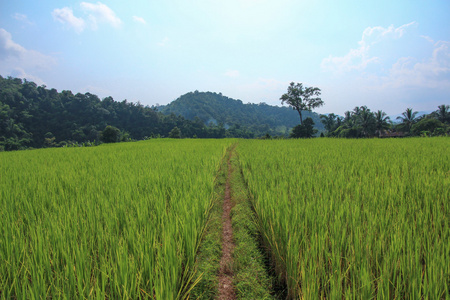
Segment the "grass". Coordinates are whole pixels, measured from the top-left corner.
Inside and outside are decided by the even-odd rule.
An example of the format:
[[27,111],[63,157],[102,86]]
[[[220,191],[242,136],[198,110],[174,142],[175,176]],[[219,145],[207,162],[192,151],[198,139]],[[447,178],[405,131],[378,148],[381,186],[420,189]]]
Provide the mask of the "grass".
[[233,253],[233,261],[234,283],[237,299],[275,299],[272,281],[274,280],[269,275],[265,263],[265,254],[260,247],[259,242],[261,238],[258,226],[253,213],[249,199],[249,195],[242,176],[237,155],[234,152],[231,158],[232,171],[230,175],[231,193],[232,201],[234,205],[231,212],[233,232],[236,247]]
[[208,221],[199,249],[196,260],[196,272],[197,276],[195,280],[197,283],[191,291],[190,298],[195,299],[215,299],[218,293],[218,275],[220,266],[220,262],[222,254],[222,217],[223,209],[222,204],[224,196],[227,176],[227,159],[230,154],[229,149],[223,158],[215,181],[214,196],[212,207],[209,214]]

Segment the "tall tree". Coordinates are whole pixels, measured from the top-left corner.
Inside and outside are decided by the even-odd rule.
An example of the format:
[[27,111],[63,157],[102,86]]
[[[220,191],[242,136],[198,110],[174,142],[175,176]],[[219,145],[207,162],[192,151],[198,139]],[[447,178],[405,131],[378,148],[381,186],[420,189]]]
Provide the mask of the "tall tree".
[[375,114],[375,119],[377,134],[380,135],[381,135],[381,133],[390,127],[390,118],[386,113],[381,110],[378,110]]
[[333,113],[331,113],[327,115],[320,115],[321,121],[327,131],[330,132],[337,128],[338,126],[338,120],[339,120],[338,116]]
[[416,110],[414,113],[412,108],[407,108],[405,112],[402,113],[402,116],[398,116],[396,119],[401,120],[401,125],[402,129],[406,129],[407,132],[410,132],[412,126],[416,121],[416,116],[418,113]]
[[443,123],[450,123],[450,105],[440,105],[439,107],[438,105],[438,110],[436,110],[433,114],[437,119]]
[[361,106],[361,107],[357,109],[355,107],[355,118],[356,116],[357,123],[360,128],[362,136],[366,137],[373,136],[373,134],[375,130],[376,125],[375,118],[373,114],[370,110],[370,109],[365,106]]
[[312,111],[312,109],[322,106],[324,103],[320,97],[321,93],[320,89],[316,87],[303,87],[303,83],[297,83],[291,82],[289,87],[287,93],[283,94],[280,99],[282,104],[286,103],[295,110],[299,113],[300,121],[301,125],[303,125],[302,111]]

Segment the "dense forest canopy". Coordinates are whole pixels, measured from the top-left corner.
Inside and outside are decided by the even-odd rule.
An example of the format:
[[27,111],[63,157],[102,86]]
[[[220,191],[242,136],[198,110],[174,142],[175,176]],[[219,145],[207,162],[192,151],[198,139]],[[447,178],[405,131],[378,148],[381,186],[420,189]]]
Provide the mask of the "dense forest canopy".
[[[158,110],[166,114],[174,113],[176,115],[180,115],[192,121],[197,117],[206,124],[212,123],[217,124],[221,123],[227,128],[234,126],[243,126],[257,135],[263,135],[267,133],[271,135],[287,135],[290,129],[297,125],[299,121],[297,113],[292,108],[273,106],[263,103],[256,104],[250,103],[244,104],[241,100],[237,100],[224,96],[220,93],[206,92],[201,92],[195,91],[183,95],[168,105],[159,107]],[[305,112],[305,117],[311,117],[319,130],[323,130],[319,115],[311,112]]]
[[365,106],[357,107],[342,117],[332,114],[320,116],[308,111],[304,112],[306,118],[311,118],[309,131],[296,133],[291,131],[298,123],[298,115],[292,108],[271,106],[264,103],[256,104],[245,104],[241,101],[232,99],[216,93],[195,91],[184,95],[166,106],[151,107],[125,100],[119,102],[110,97],[102,99],[91,93],[73,93],[67,90],[59,92],[55,89],[49,89],[45,86],[38,86],[33,82],[16,78],[0,76],[0,151],[71,145],[90,145],[102,142],[109,142],[146,139],[156,137],[195,138],[216,138],[235,137],[248,138],[276,136],[283,137],[310,137],[318,132],[333,137],[354,137],[425,135],[448,135],[450,131],[449,119],[450,114],[448,105],[441,105],[434,113],[417,118],[412,109],[407,109],[400,118],[400,124],[393,124],[383,111],[372,112]]
[[[33,82],[16,78],[0,76],[0,150],[10,150],[96,143],[103,141],[124,141],[132,139],[139,140],[153,137],[212,138],[237,137],[252,138],[269,134],[287,135],[290,126],[294,126],[296,122],[277,123],[276,119],[288,119],[290,111],[286,108],[276,108],[263,104],[247,104],[221,96],[222,102],[214,100],[220,94],[208,93],[190,93],[180,98],[196,94],[198,97],[192,101],[201,102],[204,110],[209,112],[209,115],[202,114],[200,110],[194,111],[191,115],[184,117],[176,110],[172,112],[166,108],[160,107],[164,112],[159,112],[157,108],[126,101],[116,101],[111,97],[102,98],[90,93],[73,93],[67,90],[59,92],[55,89],[49,89],[45,86],[38,86]],[[111,137],[111,132],[116,132],[117,136]],[[175,101],[174,108],[181,102]],[[264,117],[264,110],[268,116]],[[288,116],[284,117],[283,112]]]

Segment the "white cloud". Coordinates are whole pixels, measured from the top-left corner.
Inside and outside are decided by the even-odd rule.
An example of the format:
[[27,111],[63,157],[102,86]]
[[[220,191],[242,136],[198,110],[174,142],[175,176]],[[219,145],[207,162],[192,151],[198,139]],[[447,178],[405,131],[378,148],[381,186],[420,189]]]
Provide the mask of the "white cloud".
[[446,41],[439,41],[434,44],[433,51],[428,58],[426,58],[420,61],[418,59],[411,57],[403,57],[397,60],[397,62],[391,68],[388,76],[382,78],[385,87],[419,87],[436,88],[445,86],[450,87],[450,42]]
[[13,18],[24,23],[29,25],[33,25],[33,21],[32,23],[25,14],[15,13],[13,16]]
[[63,7],[65,8],[58,9],[58,8],[53,10],[52,14],[53,18],[63,24],[67,24],[75,30],[75,32],[80,33],[85,29],[86,25],[85,21],[81,18],[78,18],[73,15],[73,13],[72,9],[68,7]]
[[[399,113],[407,107],[412,107],[416,110],[430,110],[447,101],[450,94],[450,41],[440,41],[436,42],[429,36],[419,35],[417,31],[406,31],[416,23],[412,23],[396,28],[372,28],[365,30],[358,49],[353,49],[346,56],[323,60],[322,65],[324,69],[338,72],[341,76],[333,78],[323,97],[327,103],[326,110],[341,113],[357,105],[366,105],[374,110],[382,109],[391,114]],[[370,59],[376,59],[376,62],[369,67]],[[342,99],[345,99],[346,107],[342,107]],[[359,51],[359,57],[354,53]],[[346,74],[349,71],[359,71]],[[372,53],[377,53],[377,57]]]
[[2,28],[0,28],[0,59],[4,59],[10,56],[20,57],[20,56],[26,52],[26,49],[12,40],[12,38],[11,34]]
[[26,79],[35,83],[39,86],[44,85],[45,83],[40,77],[26,73],[22,68],[13,68],[9,73],[9,75],[15,78],[19,78]]
[[228,77],[235,78],[239,77],[240,75],[239,71],[237,70],[229,70],[225,72],[224,75]]
[[166,46],[169,41],[169,38],[167,37],[165,37],[162,41],[157,43],[159,47],[160,46],[162,47]]
[[94,30],[98,28],[98,23],[105,23],[110,25],[116,28],[120,27],[122,23],[121,19],[116,16],[113,10],[101,2],[97,2],[96,4],[86,2],[82,2],[80,6],[83,12],[87,15],[85,19],[81,17],[74,16],[72,8],[67,7],[61,8],[57,8],[53,10],[52,15],[54,19],[64,24],[68,25],[76,31],[74,32],[80,33],[88,27]]
[[40,78],[32,74],[47,69],[56,64],[56,59],[34,50],[30,50],[13,41],[11,34],[3,28],[0,28],[0,74],[5,74],[17,77],[27,78],[34,81],[39,84],[44,83]]
[[416,26],[417,22],[410,22],[412,23],[405,24],[397,28],[392,25],[387,28],[381,27],[382,26],[368,27],[363,31],[362,38],[358,43],[359,47],[355,49],[351,49],[345,56],[333,56],[331,55],[323,60],[321,64],[322,69],[339,73],[348,72],[354,70],[364,70],[370,64],[379,62],[380,58],[370,55],[370,51],[373,46],[374,45],[386,39],[396,39],[401,38],[409,27]]
[[102,22],[107,23],[116,28],[120,27],[122,23],[121,19],[116,16],[113,10],[101,2],[97,2],[96,4],[86,2],[82,2],[80,5],[84,12],[88,13],[88,17],[94,30],[97,28],[97,24]]
[[419,37],[423,38],[429,42],[433,44],[435,43],[433,39],[431,37],[422,35]]
[[133,20],[138,23],[145,24],[146,24],[146,22],[144,18],[136,16],[133,16]]

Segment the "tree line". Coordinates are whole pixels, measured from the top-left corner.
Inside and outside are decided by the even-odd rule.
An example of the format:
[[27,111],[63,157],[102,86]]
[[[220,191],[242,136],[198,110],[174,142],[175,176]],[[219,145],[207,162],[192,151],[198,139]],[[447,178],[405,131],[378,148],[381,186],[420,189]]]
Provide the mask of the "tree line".
[[[333,113],[326,115],[320,115],[321,121],[325,128],[327,137],[354,138],[383,137],[424,136],[441,136],[450,134],[450,105],[439,105],[437,110],[429,114],[418,117],[418,113],[411,108],[407,108],[397,119],[398,123],[394,123],[386,113],[381,110],[373,112],[366,106],[357,106],[351,111],[346,111],[343,118]],[[291,82],[286,93],[282,95],[280,99],[283,105],[285,103],[298,112],[300,119],[300,124],[293,128],[290,136],[294,138],[311,138],[318,132],[314,127],[314,121],[309,117],[303,120],[302,112],[310,112],[314,109],[324,105],[324,101],[320,98],[321,90],[316,87],[307,87],[300,83]],[[321,136],[326,136],[322,131]]]
[[59,92],[55,89],[49,89],[45,86],[37,86],[34,82],[10,77],[4,78],[0,75],[0,150],[15,150],[32,148],[91,145],[107,142],[138,140],[160,137],[189,138],[218,138],[233,137],[252,138],[256,135],[245,127],[237,125],[227,128],[222,123],[205,125],[199,118],[188,120],[181,116],[170,114],[166,115],[157,111],[156,107],[145,106],[125,100],[119,102],[110,97],[102,99],[91,93],[81,93],[73,94],[69,89]]
[[373,112],[366,106],[355,107],[352,111],[346,111],[343,117],[333,114],[321,115],[321,120],[326,130],[326,136],[331,137],[356,138],[369,137],[392,137],[415,136],[441,136],[450,134],[450,105],[440,105],[437,110],[429,114],[418,116],[418,112],[408,107],[402,114],[396,118],[396,122],[388,117],[386,113],[380,110]]
[[[68,90],[59,92],[55,89],[49,89],[45,86],[37,86],[34,82],[10,77],[4,78],[0,75],[0,151],[33,148],[90,145],[105,143],[162,137],[181,138],[215,138],[236,137],[243,138],[268,137],[277,131],[261,124],[244,126],[238,123],[226,124],[222,122],[206,122],[197,116],[190,120],[174,113],[164,114],[156,107],[145,106],[125,100],[119,102],[110,97],[102,99],[91,93],[80,93],[74,94]],[[320,119],[325,129],[320,136],[351,138],[374,137],[450,135],[450,118],[449,105],[441,105],[436,111],[430,114],[418,117],[416,112],[409,108],[398,118],[398,124],[392,122],[383,111],[372,112],[365,106],[355,107],[354,111],[347,111],[343,117],[333,114],[321,115]],[[318,120],[310,112],[324,103],[320,97],[320,89],[305,87],[301,84],[291,83],[286,94],[279,99],[298,112],[301,123],[291,129],[290,136],[296,138],[314,137],[317,133],[313,119]],[[282,110],[274,110],[270,105],[260,104],[247,106],[246,109],[265,112],[272,119]],[[210,98],[217,98],[214,102],[218,103],[225,98],[221,94],[203,93]],[[206,103],[197,102],[198,111],[206,111]],[[225,99],[238,107],[244,106],[239,100]],[[187,100],[195,99],[196,92],[185,95]],[[277,133],[279,137],[286,137],[287,133],[281,134]],[[307,114],[307,118],[303,120],[302,112]],[[246,115],[241,116],[246,119]]]

